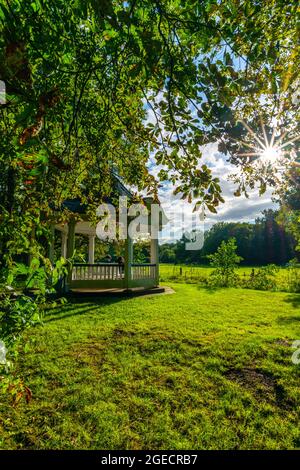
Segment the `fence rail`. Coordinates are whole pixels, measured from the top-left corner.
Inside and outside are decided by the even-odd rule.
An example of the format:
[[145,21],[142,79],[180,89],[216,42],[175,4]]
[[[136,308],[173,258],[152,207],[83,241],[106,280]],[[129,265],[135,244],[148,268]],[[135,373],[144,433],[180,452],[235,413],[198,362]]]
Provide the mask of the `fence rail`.
[[124,278],[124,267],[116,263],[112,264],[98,263],[100,264],[74,264],[72,272],[72,281],[85,280],[119,280]]
[[[101,263],[93,264],[77,263],[73,265],[72,276],[72,281],[93,280],[119,280],[124,279],[124,266],[120,265],[117,263]],[[157,264],[143,264],[133,263],[131,266],[131,279],[134,280],[155,279],[157,271]]]
[[157,264],[132,264],[131,267],[131,279],[133,280],[146,279],[155,279],[156,277]]

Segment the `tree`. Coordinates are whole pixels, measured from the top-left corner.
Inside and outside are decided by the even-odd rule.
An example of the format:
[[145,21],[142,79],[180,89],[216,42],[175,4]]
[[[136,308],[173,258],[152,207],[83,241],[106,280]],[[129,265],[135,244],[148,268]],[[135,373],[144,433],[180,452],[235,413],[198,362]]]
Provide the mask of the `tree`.
[[143,240],[141,239],[136,241],[133,245],[133,258],[135,263],[150,263],[150,244],[148,240]]
[[[219,139],[223,152],[230,152],[232,161],[241,165],[246,175],[241,187],[259,182],[263,191],[267,183],[277,184],[268,167],[258,173],[254,162],[238,157],[240,139],[254,139],[237,120],[244,119],[257,122],[256,110],[260,107],[265,117],[278,101],[282,92],[289,127],[298,109],[293,100],[297,83],[297,26],[296,5],[279,1],[233,3],[232,8],[222,2],[212,0],[199,2],[136,1],[122,2],[117,1],[79,0],[73,3],[57,0],[53,2],[14,0],[0,3],[3,28],[1,40],[2,57],[0,74],[7,86],[7,104],[3,108],[2,146],[4,178],[4,206],[9,212],[18,200],[28,214],[34,201],[44,194],[52,194],[58,202],[69,195],[83,197],[90,201],[98,200],[110,190],[110,169],[114,166],[127,182],[156,193],[158,182],[146,168],[150,149],[157,163],[163,165],[158,179],[168,179],[176,183],[178,191],[187,199],[200,198],[212,212],[222,200],[219,183],[209,168],[199,162],[201,144]],[[147,122],[145,107],[151,111],[152,122]],[[48,213],[48,196],[40,207]],[[31,225],[37,222],[35,214]]]
[[176,247],[175,243],[168,243],[161,245],[159,251],[159,261],[162,263],[175,263],[176,261],[175,248]]
[[227,287],[231,284],[233,284],[236,278],[235,269],[243,258],[237,255],[237,248],[236,241],[233,237],[227,241],[228,242],[223,241],[215,253],[207,256],[210,261],[210,265],[216,269],[212,272],[212,276],[214,280],[214,282],[223,287]]
[[173,262],[187,264],[205,264],[208,262],[207,255],[214,253],[220,245],[222,241],[227,241],[231,238],[236,238],[237,252],[243,259],[243,265],[261,266],[269,264],[285,265],[290,260],[296,256],[296,241],[288,229],[280,223],[278,211],[270,210],[263,211],[261,216],[256,219],[255,223],[225,222],[220,222],[215,224],[208,230],[204,233],[204,245],[201,250],[189,251],[185,249],[187,238],[184,236],[174,244],[165,244],[160,247],[161,256],[160,257],[161,262]]
[[295,247],[296,245],[295,240],[284,226],[278,222],[278,211],[268,210],[263,211],[262,217],[257,219],[255,224],[256,230],[252,242],[252,250],[255,262],[253,264],[263,265],[264,264],[271,264],[284,265],[295,256]]
[[281,186],[277,192],[278,194],[278,201],[280,204],[280,212],[278,218],[278,222],[288,230],[296,240],[297,250],[300,251],[300,170],[296,168],[292,168],[289,172],[286,173],[284,180],[284,185]]
[[[276,169],[252,157],[242,158],[238,154],[253,143],[253,137],[239,121],[247,121],[257,132],[259,120],[257,110],[261,111],[268,135],[272,133],[270,118],[277,118],[279,131],[284,128],[296,135],[300,108],[297,104],[298,63],[299,59],[296,4],[279,0],[232,2],[213,0],[166,1],[162,0],[78,0],[74,1],[56,0],[49,2],[42,0],[0,0],[0,78],[6,85],[6,103],[0,105],[0,252],[0,263],[5,277],[15,261],[16,255],[25,254],[36,257],[49,267],[47,248],[42,241],[49,238],[49,223],[54,217],[54,206],[59,207],[64,199],[78,197],[88,205],[92,215],[100,201],[112,193],[112,173],[117,172],[126,183],[156,196],[160,181],[169,180],[176,186],[175,191],[190,202],[194,199],[203,203],[208,211],[215,212],[223,200],[219,181],[208,166],[201,162],[201,147],[209,142],[218,141],[222,152],[228,154],[231,161],[241,167],[237,180],[240,186],[237,194],[258,183],[262,193],[268,185],[280,185]],[[150,153],[160,169],[155,178],[148,165]],[[59,215],[62,222],[68,221],[70,214],[66,210]],[[286,147],[292,155],[295,150],[293,141]]]

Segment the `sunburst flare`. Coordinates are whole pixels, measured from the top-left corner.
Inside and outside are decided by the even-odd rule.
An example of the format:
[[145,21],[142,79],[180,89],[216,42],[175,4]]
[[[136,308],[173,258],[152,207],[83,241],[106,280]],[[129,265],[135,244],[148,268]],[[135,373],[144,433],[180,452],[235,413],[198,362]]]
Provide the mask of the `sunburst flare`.
[[261,118],[261,135],[257,135],[245,121],[241,120],[240,121],[256,143],[250,144],[243,141],[239,142],[250,150],[246,152],[238,153],[238,156],[243,157],[256,157],[255,160],[259,160],[263,163],[278,163],[285,157],[289,155],[293,157],[293,164],[300,165],[296,160],[296,152],[295,148],[287,148],[300,139],[300,136],[289,136],[290,132],[286,131],[280,134],[277,129],[273,127],[272,135],[268,138],[265,126]]

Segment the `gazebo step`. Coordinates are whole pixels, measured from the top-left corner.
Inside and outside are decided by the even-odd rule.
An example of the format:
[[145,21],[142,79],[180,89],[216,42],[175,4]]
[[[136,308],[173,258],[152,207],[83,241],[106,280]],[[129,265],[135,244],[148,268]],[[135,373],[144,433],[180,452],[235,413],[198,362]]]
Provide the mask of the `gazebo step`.
[[79,297],[86,296],[134,296],[156,294],[168,293],[168,288],[162,287],[145,288],[141,287],[137,287],[133,288],[126,289],[120,288],[114,288],[102,289],[94,288],[96,289],[86,288],[77,288],[71,289],[69,293],[73,296],[81,296]]

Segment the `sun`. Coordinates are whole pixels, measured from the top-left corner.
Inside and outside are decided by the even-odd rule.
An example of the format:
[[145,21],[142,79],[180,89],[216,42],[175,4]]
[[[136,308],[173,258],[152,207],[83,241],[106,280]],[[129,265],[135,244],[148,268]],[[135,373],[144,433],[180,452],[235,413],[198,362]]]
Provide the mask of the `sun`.
[[260,157],[263,161],[267,162],[271,162],[278,161],[282,155],[280,148],[273,146],[275,147],[268,147],[264,149],[261,153]]
[[296,156],[296,149],[290,146],[300,139],[299,135],[294,136],[286,139],[289,135],[289,131],[286,131],[281,134],[274,126],[272,135],[268,137],[263,121],[261,120],[261,128],[262,132],[261,135],[255,133],[247,123],[246,124],[241,118],[240,121],[252,137],[254,142],[251,144],[242,140],[239,141],[240,145],[249,149],[247,152],[238,153],[239,156],[244,157],[252,157],[259,160],[263,163],[269,165],[269,164],[281,162],[284,156],[288,155],[292,156]]

